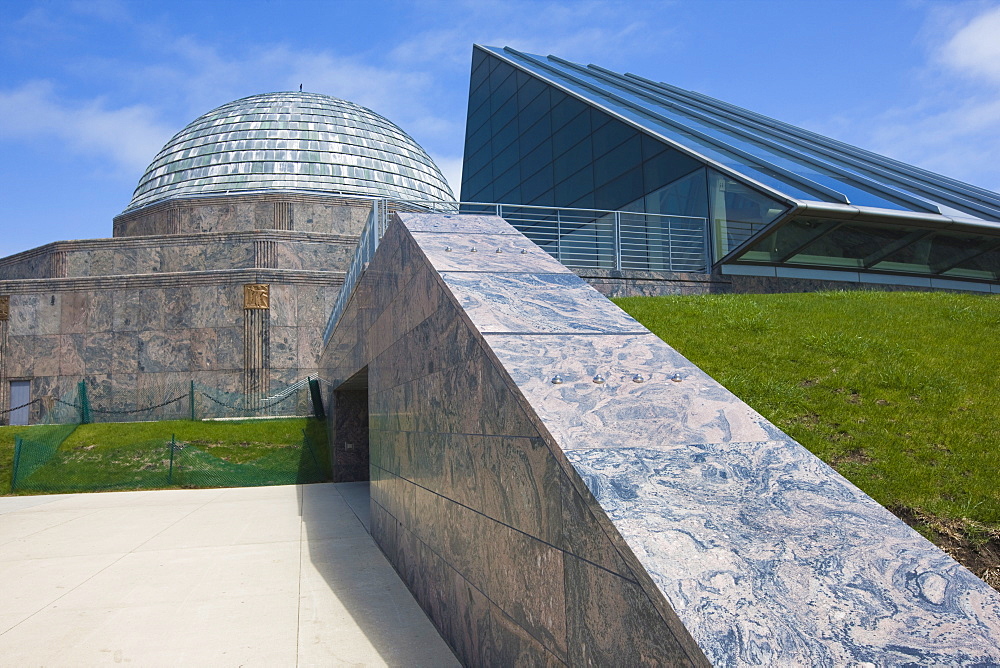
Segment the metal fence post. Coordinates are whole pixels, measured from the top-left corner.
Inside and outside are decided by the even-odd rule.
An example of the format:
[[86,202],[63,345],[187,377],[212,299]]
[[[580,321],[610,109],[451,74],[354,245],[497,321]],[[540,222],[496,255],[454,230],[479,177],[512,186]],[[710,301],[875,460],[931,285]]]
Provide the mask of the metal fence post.
[[325,419],[325,413],[318,379],[314,379],[310,377],[308,381],[313,407],[314,414],[317,419]]
[[559,262],[563,262],[562,251],[562,237],[561,214],[561,209],[556,209],[557,224],[556,227],[556,249],[557,259]]
[[80,381],[78,385],[78,389],[80,404],[79,410],[80,412],[80,424],[89,424],[91,421],[91,414],[85,381]]
[[622,267],[620,234],[621,230],[621,225],[620,212],[615,210],[614,215],[613,242],[614,250],[614,258],[615,270],[620,271]]
[[170,446],[169,466],[168,477],[168,485],[172,483],[172,475],[174,463],[174,454],[176,442],[174,433],[172,434]]
[[196,417],[195,412],[195,396],[194,381],[190,380],[189,397],[190,419],[191,421],[195,421]]
[[20,436],[15,436],[15,443],[14,458],[12,470],[11,492],[16,489],[17,484],[19,460],[22,446],[22,440]]

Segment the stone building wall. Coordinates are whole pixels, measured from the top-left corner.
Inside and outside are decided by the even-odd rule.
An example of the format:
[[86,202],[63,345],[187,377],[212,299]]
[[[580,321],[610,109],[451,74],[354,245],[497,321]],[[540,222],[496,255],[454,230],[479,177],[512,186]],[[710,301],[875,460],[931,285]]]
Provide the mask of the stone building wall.
[[371,211],[372,200],[358,197],[315,196],[290,193],[263,193],[259,194],[239,194],[176,199],[150,205],[134,211],[121,214],[113,220],[114,237],[154,235],[188,234],[225,231],[271,230],[305,232],[358,236]]
[[231,269],[270,268],[315,270],[349,265],[358,237],[316,233],[249,231],[251,232],[167,235],[57,242],[0,259],[0,280],[32,279],[169,273]]
[[[59,398],[72,394],[81,379],[93,387],[93,396],[148,397],[155,387],[180,387],[193,381],[217,390],[242,393],[273,392],[308,375],[317,376],[320,338],[371,206],[371,199],[260,194],[171,201],[118,217],[115,222],[116,238],[58,242],[0,259],[0,297],[9,301],[9,318],[0,328],[0,407],[8,409],[10,380],[31,380],[32,420],[44,420]],[[245,309],[245,285],[268,285],[270,299],[266,309]]]
[[144,392],[154,387],[180,386],[192,381],[224,391],[245,392],[245,351],[249,344],[245,327],[244,284],[267,284],[270,289],[270,306],[265,315],[266,329],[249,330],[268,335],[263,382],[257,389],[274,391],[307,375],[318,376],[319,337],[342,282],[342,273],[312,271],[311,276],[279,270],[233,270],[164,276],[140,276],[24,281],[0,281],[0,294],[9,295],[10,309],[6,341],[0,341],[0,363],[5,388],[11,379],[30,379],[32,397],[43,400],[32,407],[31,421],[42,419],[54,400],[72,393],[80,379],[94,385],[95,396]]

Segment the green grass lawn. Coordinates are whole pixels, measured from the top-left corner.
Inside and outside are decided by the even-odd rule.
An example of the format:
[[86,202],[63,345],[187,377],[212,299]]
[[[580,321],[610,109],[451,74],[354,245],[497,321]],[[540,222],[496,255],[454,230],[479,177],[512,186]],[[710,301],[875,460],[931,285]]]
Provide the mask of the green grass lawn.
[[92,488],[113,489],[163,487],[161,479],[169,463],[171,437],[184,447],[177,451],[177,472],[200,470],[200,478],[178,476],[178,486],[202,486],[196,480],[210,486],[211,471],[220,482],[246,475],[246,470],[238,467],[252,464],[261,469],[265,479],[268,471],[295,471],[302,459],[303,429],[308,434],[321,469],[328,474],[329,466],[325,423],[314,419],[296,418],[288,419],[232,421],[180,421],[92,424],[73,426],[0,427],[0,494],[10,493],[15,436],[28,440],[55,442],[62,441],[54,458],[32,478],[35,483],[56,488],[64,484],[69,491]]
[[616,303],[762,414],[881,503],[904,517],[921,519],[926,527],[961,525],[969,536],[1000,530],[1000,429],[1000,297],[936,293],[886,293],[854,291],[779,295],[725,295],[616,299]]

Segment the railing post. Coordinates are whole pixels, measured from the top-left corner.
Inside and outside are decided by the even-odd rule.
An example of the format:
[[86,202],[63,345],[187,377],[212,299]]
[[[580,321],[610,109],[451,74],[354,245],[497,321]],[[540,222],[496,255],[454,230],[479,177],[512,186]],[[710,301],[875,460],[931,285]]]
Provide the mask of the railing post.
[[614,217],[613,240],[614,252],[615,270],[620,271],[622,267],[621,251],[620,234],[621,228],[620,211],[614,211]]
[[556,242],[557,258],[561,264],[562,261],[562,242],[561,219],[561,209],[556,209],[557,218],[556,237]]

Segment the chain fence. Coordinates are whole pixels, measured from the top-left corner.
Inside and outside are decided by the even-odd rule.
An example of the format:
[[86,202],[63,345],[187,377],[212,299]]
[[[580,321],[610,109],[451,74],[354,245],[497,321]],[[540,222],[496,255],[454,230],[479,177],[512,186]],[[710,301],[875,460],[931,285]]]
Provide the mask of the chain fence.
[[180,441],[173,435],[169,440],[155,439],[111,447],[90,445],[68,449],[60,447],[77,425],[52,425],[47,433],[32,432],[31,438],[16,438],[11,487],[12,493],[63,493],[170,488],[240,487],[313,483],[329,479],[326,446],[303,430],[301,444],[256,446],[251,456],[234,457],[233,449],[225,446]]
[[[318,378],[306,377],[273,393],[247,394],[210,387],[193,381],[167,381],[140,387],[120,387],[94,380],[81,381],[60,396],[38,397],[24,406],[40,405],[33,420],[34,424],[60,424],[104,422],[223,419],[314,416],[322,419],[325,415]],[[0,425],[6,415],[21,406],[0,412]]]

